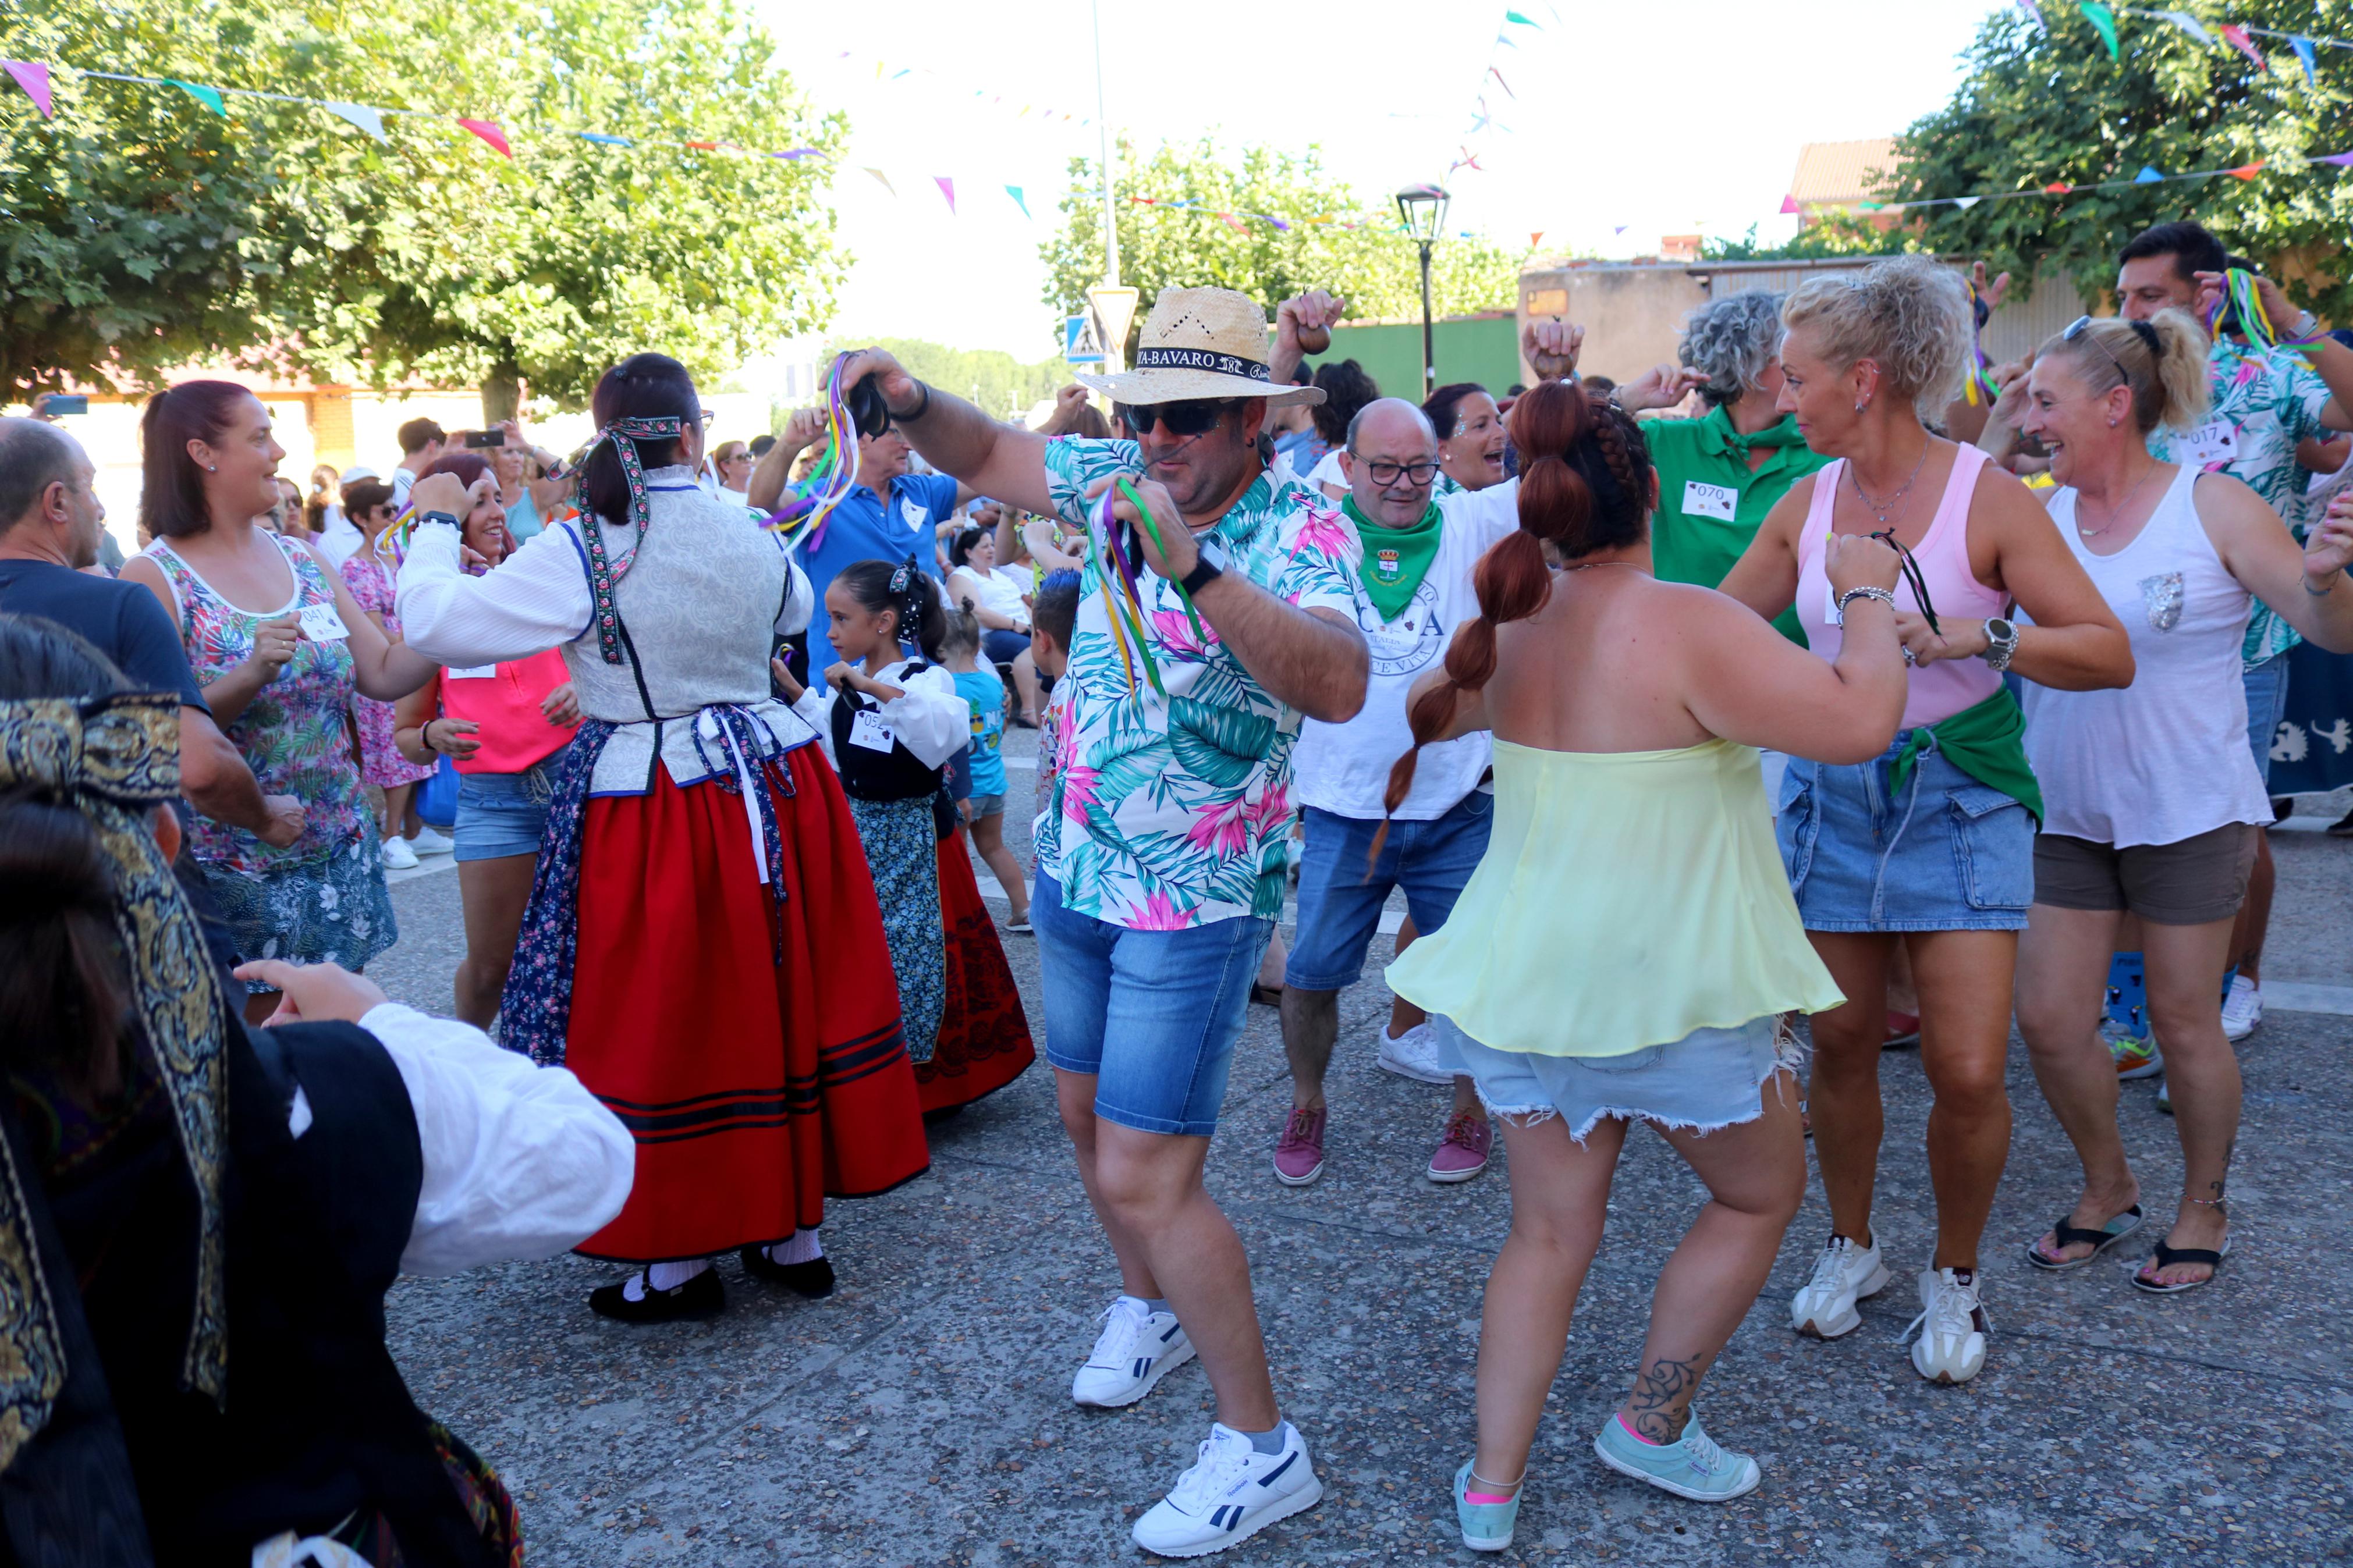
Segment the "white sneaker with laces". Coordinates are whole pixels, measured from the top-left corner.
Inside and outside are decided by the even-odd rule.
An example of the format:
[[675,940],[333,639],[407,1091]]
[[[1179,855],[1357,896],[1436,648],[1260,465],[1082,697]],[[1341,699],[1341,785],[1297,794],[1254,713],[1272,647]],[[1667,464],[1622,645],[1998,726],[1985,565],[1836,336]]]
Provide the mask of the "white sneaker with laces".
[[1384,1069],[1418,1082],[1443,1086],[1452,1084],[1453,1075],[1441,1069],[1437,1062],[1438,1042],[1434,1029],[1426,1022],[1408,1029],[1404,1035],[1391,1037],[1386,1026],[1382,1028],[1377,1065]]
[[384,866],[388,869],[413,869],[419,864],[417,855],[406,841],[396,836],[383,841],[381,854]]
[[1822,1339],[1839,1338],[1853,1331],[1862,1324],[1856,1303],[1881,1291],[1893,1279],[1882,1261],[1875,1241],[1867,1248],[1844,1237],[1833,1236],[1824,1247],[1807,1285],[1795,1293],[1791,1305],[1791,1321],[1794,1331]]
[[1906,1329],[1905,1338],[1919,1333],[1909,1352],[1916,1372],[1931,1382],[1949,1385],[1970,1381],[1982,1368],[1990,1322],[1981,1302],[1976,1278],[1962,1281],[1957,1269],[1924,1269],[1918,1279],[1924,1310]]
[[454,850],[454,842],[450,837],[440,833],[428,825],[420,824],[419,831],[406,840],[410,847],[418,856],[449,853]]
[[1286,1422],[1283,1448],[1275,1454],[1259,1454],[1248,1436],[1215,1422],[1209,1437],[1199,1445],[1198,1462],[1184,1473],[1168,1494],[1137,1521],[1131,1534],[1140,1548],[1165,1557],[1195,1557],[1219,1552],[1246,1539],[1261,1530],[1319,1502],[1324,1492],[1302,1435]]
[[2230,992],[2221,1007],[2221,1023],[2227,1038],[2234,1042],[2245,1038],[2263,1022],[2263,1007],[2260,986],[2242,974],[2233,976]]
[[1088,1360],[1075,1375],[1071,1396],[1080,1405],[1108,1408],[1123,1407],[1139,1402],[1170,1371],[1195,1357],[1196,1352],[1172,1311],[1153,1311],[1139,1300],[1123,1294],[1101,1316],[1104,1326]]

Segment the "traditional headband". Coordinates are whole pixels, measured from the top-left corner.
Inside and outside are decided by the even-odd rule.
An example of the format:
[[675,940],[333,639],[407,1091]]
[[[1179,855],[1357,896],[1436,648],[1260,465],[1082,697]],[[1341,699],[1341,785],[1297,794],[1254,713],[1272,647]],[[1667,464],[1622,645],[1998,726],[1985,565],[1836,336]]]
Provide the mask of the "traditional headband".
[[[179,1383],[219,1401],[225,1393],[227,1355],[222,1190],[226,1089],[226,1005],[195,917],[150,829],[148,813],[180,794],[178,694],[135,691],[89,700],[64,699],[0,701],[0,788],[32,787],[63,795],[90,821],[114,869],[116,925],[129,973],[138,1029],[167,1098],[198,1200],[195,1287]],[[57,1311],[32,1226],[26,1173],[17,1169],[6,1139],[0,1139],[0,1469],[5,1469],[47,1423],[66,1382],[68,1369]]]
[[[575,503],[584,518],[582,531],[586,551],[599,648],[604,663],[618,665],[624,659],[613,597],[615,587],[632,564],[650,521],[647,487],[637,441],[683,437],[687,422],[677,416],[617,418],[601,428],[575,458]],[[586,498],[587,461],[600,445],[611,444],[628,482],[624,519],[615,520],[634,529],[636,536],[617,562],[607,560],[600,523]]]

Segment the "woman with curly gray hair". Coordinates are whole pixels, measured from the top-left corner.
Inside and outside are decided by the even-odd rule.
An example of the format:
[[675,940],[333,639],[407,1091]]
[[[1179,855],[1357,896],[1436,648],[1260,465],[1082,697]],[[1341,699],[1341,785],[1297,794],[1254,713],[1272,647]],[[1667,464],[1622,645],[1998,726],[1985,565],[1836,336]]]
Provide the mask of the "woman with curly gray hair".
[[[1700,419],[1647,419],[1641,426],[1659,475],[1659,500],[1651,524],[1651,548],[1659,579],[1715,588],[1741,558],[1767,514],[1795,482],[1830,460],[1810,450],[1795,422],[1777,406],[1782,380],[1779,354],[1781,295],[1765,290],[1749,290],[1713,301],[1686,319],[1677,367],[1662,364],[1618,390],[1615,400],[1630,412],[1672,406],[1695,390],[1709,407]],[[1791,641],[1805,642],[1793,608],[1774,622]]]
[[1921,1376],[1945,1384],[1968,1381],[1983,1365],[1989,1325],[1976,1274],[1979,1241],[2008,1152],[2011,1116],[2003,1084],[2018,938],[2034,893],[2033,841],[2043,804],[2022,744],[2023,721],[2002,672],[2064,691],[2123,687],[2132,679],[2132,649],[2116,618],[2031,492],[1978,450],[1929,434],[1919,410],[1941,407],[1957,386],[1968,349],[1968,304],[1957,274],[1925,256],[1903,256],[1806,282],[1783,303],[1779,405],[1828,463],[1775,506],[1722,590],[1768,617],[1795,606],[1812,651],[1834,659],[1842,647],[1841,613],[1859,591],[1834,594],[1823,563],[1832,535],[1873,535],[1895,542],[1906,557],[1906,580],[1892,599],[1910,686],[1901,727],[1885,753],[1859,766],[1790,760],[1776,833],[1808,936],[1848,1001],[1814,1017],[1810,1108],[1833,1231],[1790,1310],[1797,1332],[1836,1338],[1861,1326],[1855,1303],[1892,1282],[1870,1221],[1883,1116],[1877,1077],[1889,967],[1899,939],[1909,952],[1921,1000],[1921,1062],[1935,1096],[1926,1133],[1937,1226],[1910,1359]]

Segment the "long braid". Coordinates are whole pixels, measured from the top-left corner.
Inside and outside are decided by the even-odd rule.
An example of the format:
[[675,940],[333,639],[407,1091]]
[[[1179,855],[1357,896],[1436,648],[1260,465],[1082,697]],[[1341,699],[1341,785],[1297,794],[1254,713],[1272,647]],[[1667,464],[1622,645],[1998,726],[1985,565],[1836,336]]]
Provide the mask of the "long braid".
[[[1551,577],[1543,545],[1549,542],[1563,560],[1637,542],[1644,535],[1652,472],[1645,444],[1630,416],[1577,384],[1543,382],[1518,399],[1511,414],[1511,437],[1522,458],[1517,530],[1488,549],[1474,569],[1473,584],[1482,614],[1456,629],[1444,662],[1446,679],[1413,702],[1408,714],[1414,745],[1392,765],[1384,808],[1392,815],[1410,793],[1420,749],[1435,741],[1452,723],[1463,692],[1482,690],[1495,672],[1498,626],[1535,615],[1550,598]],[[1370,850],[1377,860],[1387,837],[1386,816]]]

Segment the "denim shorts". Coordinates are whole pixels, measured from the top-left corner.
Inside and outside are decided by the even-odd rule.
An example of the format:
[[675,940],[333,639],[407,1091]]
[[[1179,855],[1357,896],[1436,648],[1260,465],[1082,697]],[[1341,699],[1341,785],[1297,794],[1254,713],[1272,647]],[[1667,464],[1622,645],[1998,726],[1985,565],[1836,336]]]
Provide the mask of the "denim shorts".
[[1903,731],[1879,758],[1861,765],[1831,765],[1792,756],[1788,766],[1775,827],[1783,863],[1806,930],[1831,932],[2022,930],[2033,894],[2034,818],[2021,803],[1963,773],[1929,742],[1900,792],[1891,787],[1892,764],[1910,731]]
[[1392,822],[1377,864],[1371,865],[1368,852],[1380,822],[1343,816],[1311,806],[1303,809],[1305,844],[1300,872],[1295,937],[1286,961],[1285,985],[1305,991],[1334,992],[1357,984],[1385,903],[1393,889],[1404,887],[1409,914],[1422,935],[1440,929],[1486,849],[1493,816],[1493,795],[1477,789],[1435,820]]
[[1642,1120],[1704,1134],[1761,1116],[1765,1087],[1778,1070],[1797,1067],[1797,1049],[1784,1038],[1776,1017],[1767,1015],[1734,1028],[1702,1028],[1677,1041],[1612,1057],[1569,1058],[1497,1050],[1475,1041],[1447,1018],[1434,1016],[1440,1069],[1471,1075],[1490,1114],[1533,1124],[1558,1114],[1580,1144],[1602,1119]]
[[452,857],[459,863],[538,854],[556,776],[569,747],[561,749],[532,767],[516,773],[460,773]]
[[1097,1077],[1095,1113],[1105,1120],[1146,1132],[1208,1137],[1215,1131],[1234,1049],[1243,1027],[1251,987],[1274,925],[1269,920],[1238,917],[1176,931],[1134,931],[1064,909],[1057,883],[1041,871],[1035,879],[1030,912],[1039,957],[1048,1061],[1059,1070]]
[[975,795],[969,797],[971,804],[971,820],[975,822],[989,816],[1004,816],[1006,796],[1003,792],[987,795]]
[[2249,738],[2259,774],[2268,785],[2272,747],[2285,710],[2289,679],[2289,658],[2284,652],[2243,673],[2243,681],[2249,717]]

